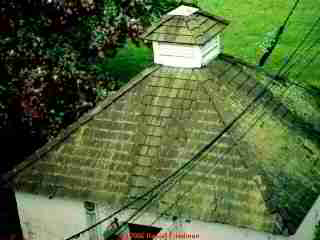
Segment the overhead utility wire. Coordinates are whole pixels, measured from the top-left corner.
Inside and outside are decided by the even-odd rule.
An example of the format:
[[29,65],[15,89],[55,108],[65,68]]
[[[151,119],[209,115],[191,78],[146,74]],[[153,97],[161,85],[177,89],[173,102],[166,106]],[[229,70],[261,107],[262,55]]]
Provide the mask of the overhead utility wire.
[[300,88],[301,89],[302,89],[307,93],[314,96],[318,96],[320,94],[319,91],[319,90],[314,89],[307,86],[305,86],[297,82],[289,80],[289,79],[284,80],[287,82],[291,85],[293,85]]
[[318,58],[320,54],[320,49],[318,52],[317,51],[308,63],[307,63],[299,73],[294,76],[297,78],[299,78],[314,61]]
[[[237,141],[232,141],[234,142],[233,146],[229,147],[224,153],[225,154],[229,152],[235,147],[239,144],[237,142],[241,141],[254,127],[264,116],[268,111],[266,110],[262,112],[262,114],[258,117],[254,119],[256,119],[254,122],[247,130]],[[151,224],[152,225],[153,225],[164,215],[171,209],[176,205],[177,205],[181,198],[185,196],[188,191],[190,193],[194,187],[199,183],[197,183],[191,187],[191,191],[190,189],[188,189],[181,195],[177,198],[173,204],[172,204],[157,217]],[[290,86],[283,90],[279,97],[279,101],[284,97],[285,93],[289,91]],[[279,104],[270,111],[272,112],[277,111],[277,110],[280,106],[280,104]],[[273,98],[271,98],[265,103],[264,104],[265,106],[269,104],[270,100],[272,103]],[[222,157],[218,159],[215,164],[218,164],[222,158]],[[210,171],[205,175],[208,175],[215,169],[210,169]],[[286,116],[286,112],[285,114],[281,116],[281,119],[285,117]],[[211,149],[210,153],[212,151]]]
[[[297,82],[289,80],[290,79],[286,78],[285,81],[290,84],[300,88],[304,90],[309,94],[312,95],[319,95],[319,92],[315,89],[313,89],[307,86],[304,86]],[[276,75],[271,74],[267,71],[264,69],[257,66],[251,65],[246,64],[245,66],[252,69],[256,70],[257,72],[261,72],[263,73],[270,78],[271,78],[275,81],[274,82],[278,84],[279,83],[278,78]],[[245,64],[244,62],[243,64]]]
[[213,140],[207,144],[189,160],[189,161],[185,163],[178,169],[173,173],[157,184],[148,191],[138,197],[110,215],[85,229],[76,234],[75,234],[65,240],[72,239],[92,229],[106,221],[110,219],[119,213],[127,209],[131,206],[136,202],[144,198],[158,189],[163,185],[167,183],[172,179],[173,179],[179,175],[181,171],[182,171],[189,166],[194,162],[205,152],[219,140],[225,133],[231,129],[238,120],[242,118],[259,99],[266,93],[268,88],[273,82],[271,79],[266,85],[264,90],[253,99],[242,112],[235,117]]
[[[167,189],[161,192],[161,190],[145,202],[142,207],[141,207],[133,214],[120,226],[116,229],[113,232],[110,236],[110,237],[114,234],[119,232],[123,226],[127,224],[127,223],[135,218],[138,219],[145,213],[148,208],[148,204],[150,209],[152,202],[160,198],[165,194],[171,190],[176,184],[176,183],[180,181],[180,179],[176,178],[174,182],[168,184],[170,184],[170,185]],[[189,189],[186,190],[183,195],[179,195],[181,196],[168,208],[172,208],[186,193],[187,192],[192,191],[192,190],[196,185],[195,183],[191,188],[191,190]],[[186,167],[186,171],[179,176],[181,178],[188,174],[192,167],[192,165],[190,165],[188,169]],[[232,145],[234,146],[228,148],[224,153],[231,151],[236,145]],[[218,164],[222,157],[217,160],[215,164]],[[214,149],[212,149],[208,152],[210,152]],[[210,170],[213,171],[212,167]],[[152,225],[155,223],[153,221]],[[163,214],[160,215],[163,216]]]
[[[320,15],[316,21],[315,21],[310,29],[304,37],[299,44],[291,54],[286,62],[279,70],[277,74],[277,76],[280,76],[282,71],[284,70],[284,69],[290,62],[297,53],[302,47],[303,45],[310,36],[311,34],[314,30],[317,25],[320,21]],[[287,71],[289,71],[293,65],[291,65]]]
[[[235,147],[239,144],[236,142],[238,142],[242,140],[254,127],[264,116],[268,111],[264,110],[256,119],[247,129],[237,140],[238,141],[234,141],[234,144],[227,149],[224,153],[225,154],[231,151]],[[181,199],[181,198],[185,196],[187,192],[189,193],[200,183],[196,183],[190,188],[192,189],[187,189],[184,193],[177,198],[173,204],[172,204],[157,217],[151,224],[152,225],[153,225],[164,215],[171,209],[178,204]],[[140,213],[135,213],[130,219],[131,220],[135,217],[137,217],[136,220],[140,218],[142,214],[144,214],[146,210],[145,208],[142,213],[141,211],[139,217],[138,215]],[[279,97],[279,101],[284,97],[285,93],[289,90],[290,86],[283,90]],[[156,194],[153,198],[148,201],[149,204],[156,199],[160,197],[160,195],[156,196]],[[268,99],[267,103],[263,103],[266,105],[270,104],[270,100],[272,103],[273,98],[269,98],[271,99]],[[206,176],[208,176],[214,169],[215,168],[211,168],[207,174],[206,172]],[[272,112],[276,111],[278,109],[279,105],[277,105],[277,106],[273,108]],[[163,192],[159,194],[164,194],[171,190],[171,188],[169,188],[164,192]],[[221,161],[222,157],[217,160],[215,164],[217,164]],[[280,118],[284,118],[286,114],[285,114]],[[174,183],[171,185],[173,186],[176,184]],[[186,172],[182,177],[187,174]],[[143,205],[147,207],[147,204]],[[176,180],[176,182],[178,181],[180,180]],[[129,220],[125,221],[128,222]],[[212,151],[211,149],[210,152]]]
[[[247,131],[238,138],[237,141],[234,141],[234,144],[227,149],[223,154],[229,153],[229,152],[233,150],[233,148],[237,146],[239,144],[237,142],[241,141],[253,128],[263,117],[266,114],[267,110],[266,110],[258,117],[254,119],[256,119],[253,124],[252,123],[250,127],[248,127]],[[187,192],[191,192],[192,191],[194,187],[198,185],[198,182],[191,187],[191,189],[187,189],[184,193],[177,198],[173,204],[172,204],[155,219],[150,225],[154,225],[162,216],[166,214],[168,210],[172,209],[175,205],[177,205],[181,198],[185,196]],[[147,200],[150,205],[149,207],[152,207],[151,203],[158,198],[159,198],[166,193],[171,190],[171,189],[179,180],[180,179],[175,179],[177,180],[173,183],[171,185],[165,192],[160,192],[160,194],[156,195],[151,199]],[[221,161],[222,157],[221,157],[216,160],[215,165],[219,163]],[[288,87],[286,90],[281,93],[280,98],[281,99],[286,91],[290,88]],[[215,168],[211,168],[207,174],[205,175],[209,175],[214,169]],[[274,100],[271,98],[269,99],[268,99],[267,103],[263,103],[266,105],[270,103],[268,102]],[[182,178],[190,172],[185,172],[180,177]],[[142,216],[138,216],[138,213],[135,213],[134,216],[138,218],[136,220],[140,218]],[[144,212],[139,213],[142,215],[145,213],[146,209],[144,209]],[[193,169],[191,165],[190,169],[186,169],[189,171]],[[275,109],[279,106],[277,106],[271,111],[275,111]],[[134,218],[130,217],[130,221]],[[215,149],[212,149],[208,152],[210,152]],[[147,205],[143,205],[146,206],[147,208]],[[128,222],[129,220],[125,221]]]
[[283,33],[287,25],[290,18],[293,14],[297,7],[300,1],[301,0],[296,0],[296,1],[293,7],[287,17],[282,26],[279,28],[275,37],[275,39],[272,43],[272,45],[268,48],[266,53],[261,57],[259,64],[260,67],[262,67],[265,63],[269,57],[272,53],[279,41],[281,36]]
[[[253,119],[254,121],[240,137],[235,141],[233,141],[233,144],[225,150],[221,156],[223,156],[226,154],[227,154],[233,150],[239,143],[255,126],[264,116],[267,112],[267,110],[266,110],[259,116]],[[184,193],[177,198],[174,203],[173,203],[164,211],[160,214],[158,218],[155,219],[152,223],[152,225],[156,223],[162,216],[166,214],[166,212],[176,206],[181,199],[183,197],[188,193],[189,193],[200,183],[198,182],[193,185],[192,185],[191,189],[187,189]],[[210,168],[208,172],[205,174],[207,178],[215,169],[216,168],[214,168]],[[223,158],[224,157],[219,157],[215,164],[215,165],[219,163]],[[272,102],[273,99],[271,97],[264,105],[265,105],[269,104],[270,100]],[[280,97],[281,98],[284,94],[284,92],[283,92]]]
[[[158,193],[157,193],[149,199],[145,204],[130,217],[128,221],[125,221],[127,222],[129,221],[138,215],[144,208],[158,197],[159,197],[159,194],[159,193]],[[263,96],[265,93],[268,85],[269,86],[273,82],[269,82],[266,86],[266,87],[265,91],[261,93],[259,98]],[[161,193],[160,191],[160,194],[163,194],[169,191],[170,189],[169,187],[166,191]],[[79,236],[79,234],[76,234],[76,236]],[[186,173],[181,176],[183,177]],[[180,169],[182,168],[179,168],[176,172]],[[175,183],[172,184],[172,185],[173,186]],[[118,228],[118,229],[119,230],[121,227]],[[71,239],[73,238],[69,238],[67,239]],[[256,99],[259,97],[257,96],[258,97],[254,99]],[[252,101],[255,102],[255,100]],[[250,105],[249,103],[248,107]],[[257,119],[256,123],[258,121]],[[191,161],[190,159],[189,163]],[[117,231],[116,229],[115,232]],[[247,107],[246,109],[248,109]],[[178,181],[177,179],[176,181]],[[123,223],[125,224],[127,223]]]
[[[233,148],[237,146],[242,139],[248,134],[265,115],[268,111],[269,110],[264,110],[256,119],[239,138],[235,141],[232,141],[235,143],[222,154],[224,155],[228,153],[233,150]],[[199,183],[200,182],[196,182],[191,188],[192,189],[187,189],[184,193],[177,198],[174,203],[173,203],[155,219],[152,223],[153,226],[162,216],[163,216],[170,210],[178,204],[182,197],[184,197],[186,194],[191,192]],[[278,99],[279,99],[280,102],[281,100],[289,90],[290,86],[284,89],[281,93]],[[208,176],[213,172],[214,168],[211,168],[206,174],[206,176]],[[265,105],[271,104],[273,99],[271,97]],[[271,111],[273,112],[277,110],[278,106],[276,106]],[[216,164],[220,162],[222,158],[222,156],[216,163]],[[285,117],[286,113],[284,116],[281,116],[281,119]]]
[[[140,214],[141,214],[144,209],[149,205],[157,198],[161,195],[159,193],[154,192],[148,200],[140,207],[125,221],[117,228],[113,230],[109,237],[107,239],[111,238],[113,236],[112,235],[121,233],[124,229],[122,229],[125,225]],[[97,223],[84,230],[65,239],[66,240],[70,240],[76,238],[89,231],[96,227],[98,225],[102,223],[101,220],[99,224]],[[164,189],[158,188],[160,189],[158,190],[163,192],[161,194],[164,194],[171,190],[170,186],[169,185],[163,185]],[[176,181],[179,181],[177,178]],[[174,183],[171,186],[172,186],[176,183]],[[137,202],[137,200],[134,201]]]
[[[299,58],[292,64],[291,65],[285,72],[285,74],[289,75],[290,70],[296,65],[305,59],[302,56]],[[320,39],[320,38],[318,38],[304,51],[307,53],[311,51],[318,43],[319,45]]]

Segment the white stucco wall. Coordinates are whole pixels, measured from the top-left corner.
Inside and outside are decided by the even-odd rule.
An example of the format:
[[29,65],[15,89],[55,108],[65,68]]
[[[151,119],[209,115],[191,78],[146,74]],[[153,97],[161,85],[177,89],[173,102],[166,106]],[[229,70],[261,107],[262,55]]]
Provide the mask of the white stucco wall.
[[[86,215],[83,202],[75,200],[53,198],[49,200],[47,197],[25,193],[17,192],[16,197],[21,225],[25,239],[30,240],[57,239],[62,240],[75,234],[86,228],[87,228]],[[163,240],[176,239],[172,237],[164,238],[163,236],[170,233],[184,233],[197,235],[200,240],[291,240],[312,240],[315,225],[320,219],[320,196],[295,234],[289,237],[278,236],[266,233],[215,223],[207,223],[193,220],[189,223],[184,219],[179,219],[175,222],[170,218],[163,217],[153,224],[153,226],[162,228],[161,235]],[[146,225],[150,226],[158,216],[148,213],[144,213],[137,218],[132,220],[131,223]],[[96,208],[97,216],[97,220],[101,220],[112,213],[117,210],[104,205],[98,204]],[[124,211],[117,215],[119,221],[125,221],[135,212],[132,210]],[[99,235],[99,240],[102,239],[104,229],[110,224],[113,219],[110,219],[100,226]],[[77,240],[89,240],[88,234],[84,234]]]
[[[57,239],[62,240],[86,228],[86,215],[83,202],[75,200],[59,199],[55,198],[51,199],[41,196],[18,192],[16,195],[20,220],[22,227],[24,236],[26,240],[41,240],[46,239],[55,240]],[[253,240],[283,240],[288,238],[269,234],[256,232],[251,230],[243,229],[221,224],[217,224],[194,221],[187,223],[184,219],[180,219],[174,222],[171,218],[160,218],[153,226],[162,228],[161,235],[163,240],[176,239],[171,236],[167,238],[162,237],[171,232],[173,234],[179,234],[184,233],[198,235],[200,240]],[[148,213],[146,213],[130,222],[143,225],[150,225],[158,216]],[[97,220],[102,219],[117,210],[104,205],[97,205]],[[117,215],[118,221],[125,221],[134,212],[130,210]],[[101,225],[101,233],[111,223],[112,219]],[[77,240],[89,240],[88,234],[84,234]]]
[[[74,200],[57,199],[57,198],[50,199],[47,197],[19,192],[15,192],[18,208],[19,216],[24,238],[27,240],[61,240],[74,234],[87,227],[85,211],[83,202]],[[77,240],[88,240],[88,235],[84,235]]]
[[197,221],[193,221],[189,224],[184,224],[183,229],[185,232],[192,233],[198,233],[201,240],[258,240],[288,240],[288,237],[278,236],[266,233],[254,231],[249,229],[239,228],[227,225],[214,223],[214,224],[205,223]]
[[[278,236],[266,233],[260,232],[255,231],[247,229],[235,227],[227,225],[214,223],[207,223],[193,220],[189,223],[184,219],[179,219],[174,222],[171,218],[165,218],[163,217],[156,222],[153,226],[162,228],[162,230],[159,234],[159,239],[163,240],[186,239],[213,240],[289,240],[289,237]],[[140,214],[138,219],[132,221],[132,223],[151,226],[149,225],[158,217],[149,213],[145,213],[141,215]],[[120,221],[125,221],[134,211],[126,211],[116,216]],[[173,236],[176,234],[184,234],[198,236],[197,238],[184,238],[180,237],[174,238]],[[111,208],[106,210],[110,214],[116,210]],[[105,228],[111,221],[105,223],[104,226]],[[169,236],[170,233],[174,235]],[[163,236],[168,236],[167,238]]]

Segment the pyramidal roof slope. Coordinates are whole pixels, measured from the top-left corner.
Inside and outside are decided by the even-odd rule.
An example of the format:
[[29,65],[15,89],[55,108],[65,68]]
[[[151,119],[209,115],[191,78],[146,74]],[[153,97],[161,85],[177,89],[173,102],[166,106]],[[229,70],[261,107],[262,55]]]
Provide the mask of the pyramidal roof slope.
[[[222,31],[228,26],[230,22],[222,18],[203,11],[199,9],[191,11],[183,10],[179,14],[179,9],[177,9],[168,14],[163,16],[158,23],[150,27],[142,37],[143,39],[152,41],[172,43],[186,44],[195,45],[204,45]],[[187,14],[183,14],[184,11]]]
[[[10,173],[19,175],[13,180],[19,192],[20,191],[57,197],[65,197],[106,203],[114,207],[119,207],[143,193],[172,173],[189,160],[202,148],[215,138],[234,116],[236,111],[232,105],[224,101],[224,99],[243,99],[250,101],[263,90],[249,70],[244,65],[231,62],[219,57],[205,67],[197,69],[186,69],[154,65],[136,76],[129,84],[99,104],[91,111],[65,130],[55,139],[37,151]],[[196,167],[189,172],[171,191],[153,205],[150,211],[160,215],[175,202],[177,198],[186,191],[194,189],[179,201],[176,207],[166,213],[170,215],[181,215],[207,222],[219,222],[273,233],[275,220],[268,210],[263,199],[264,188],[255,165],[254,156],[245,143],[237,143],[238,147],[228,150],[235,144],[234,138],[240,131],[236,127],[220,139],[218,143],[203,154]],[[260,101],[265,101],[268,94]]]

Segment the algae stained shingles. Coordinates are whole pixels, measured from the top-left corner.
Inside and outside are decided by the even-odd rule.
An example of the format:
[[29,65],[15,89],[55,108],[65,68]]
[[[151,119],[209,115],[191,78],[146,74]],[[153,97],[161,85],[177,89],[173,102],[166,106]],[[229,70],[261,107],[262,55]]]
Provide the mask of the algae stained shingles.
[[152,41],[164,42],[185,44],[198,45],[204,45],[208,41],[218,34],[223,31],[228,24],[228,22],[222,19],[218,19],[214,17],[209,14],[205,14],[199,11],[195,13],[190,16],[166,16],[156,25],[151,27],[143,36],[144,39]]
[[[189,160],[203,147],[215,138],[230,118],[231,107],[217,108],[217,99],[222,97],[228,87],[220,87],[227,83],[239,71],[238,67],[218,58],[209,67],[200,69],[187,69],[167,67],[160,67],[141,79],[120,97],[76,130],[65,140],[59,144],[17,179],[21,190],[30,192],[102,202],[115,206],[119,206],[135,198],[172,173]],[[209,222],[220,222],[270,232],[273,226],[273,217],[269,215],[261,195],[261,185],[257,185],[258,174],[253,164],[249,163],[255,156],[248,155],[244,150],[247,146],[241,143],[238,150],[227,151],[233,144],[233,134],[226,134],[218,142],[202,155],[199,161],[173,189],[157,202],[151,210],[157,213],[164,211],[195,184],[196,185],[170,213],[177,211],[181,214],[192,218]],[[245,75],[238,81],[245,81]]]

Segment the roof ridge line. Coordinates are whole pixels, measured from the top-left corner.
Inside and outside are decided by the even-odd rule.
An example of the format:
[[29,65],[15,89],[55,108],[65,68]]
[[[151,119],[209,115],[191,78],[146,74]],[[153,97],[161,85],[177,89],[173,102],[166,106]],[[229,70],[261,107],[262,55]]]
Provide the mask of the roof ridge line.
[[10,184],[11,179],[18,175],[25,169],[31,166],[39,160],[46,154],[50,151],[57,145],[69,137],[73,133],[99,113],[108,107],[113,103],[138,84],[144,79],[151,74],[157,70],[162,66],[159,65],[154,65],[148,68],[147,68],[138,74],[129,81],[129,83],[124,86],[115,94],[108,97],[104,100],[99,103],[92,109],[85,113],[77,120],[70,125],[63,129],[61,131],[53,140],[49,141],[26,158],[14,168],[1,176],[0,181],[1,185],[5,184]]
[[177,15],[167,15],[167,14],[162,17],[166,18],[161,20],[156,24],[157,25],[151,26],[138,38],[144,39],[151,34],[157,29],[165,23],[172,19],[172,18],[176,16]]
[[193,34],[193,30],[190,28],[189,23],[190,20],[187,20],[186,18],[185,23],[186,27],[189,32],[190,32],[192,40],[193,40],[194,44],[198,43],[197,42],[196,39],[195,39]]

